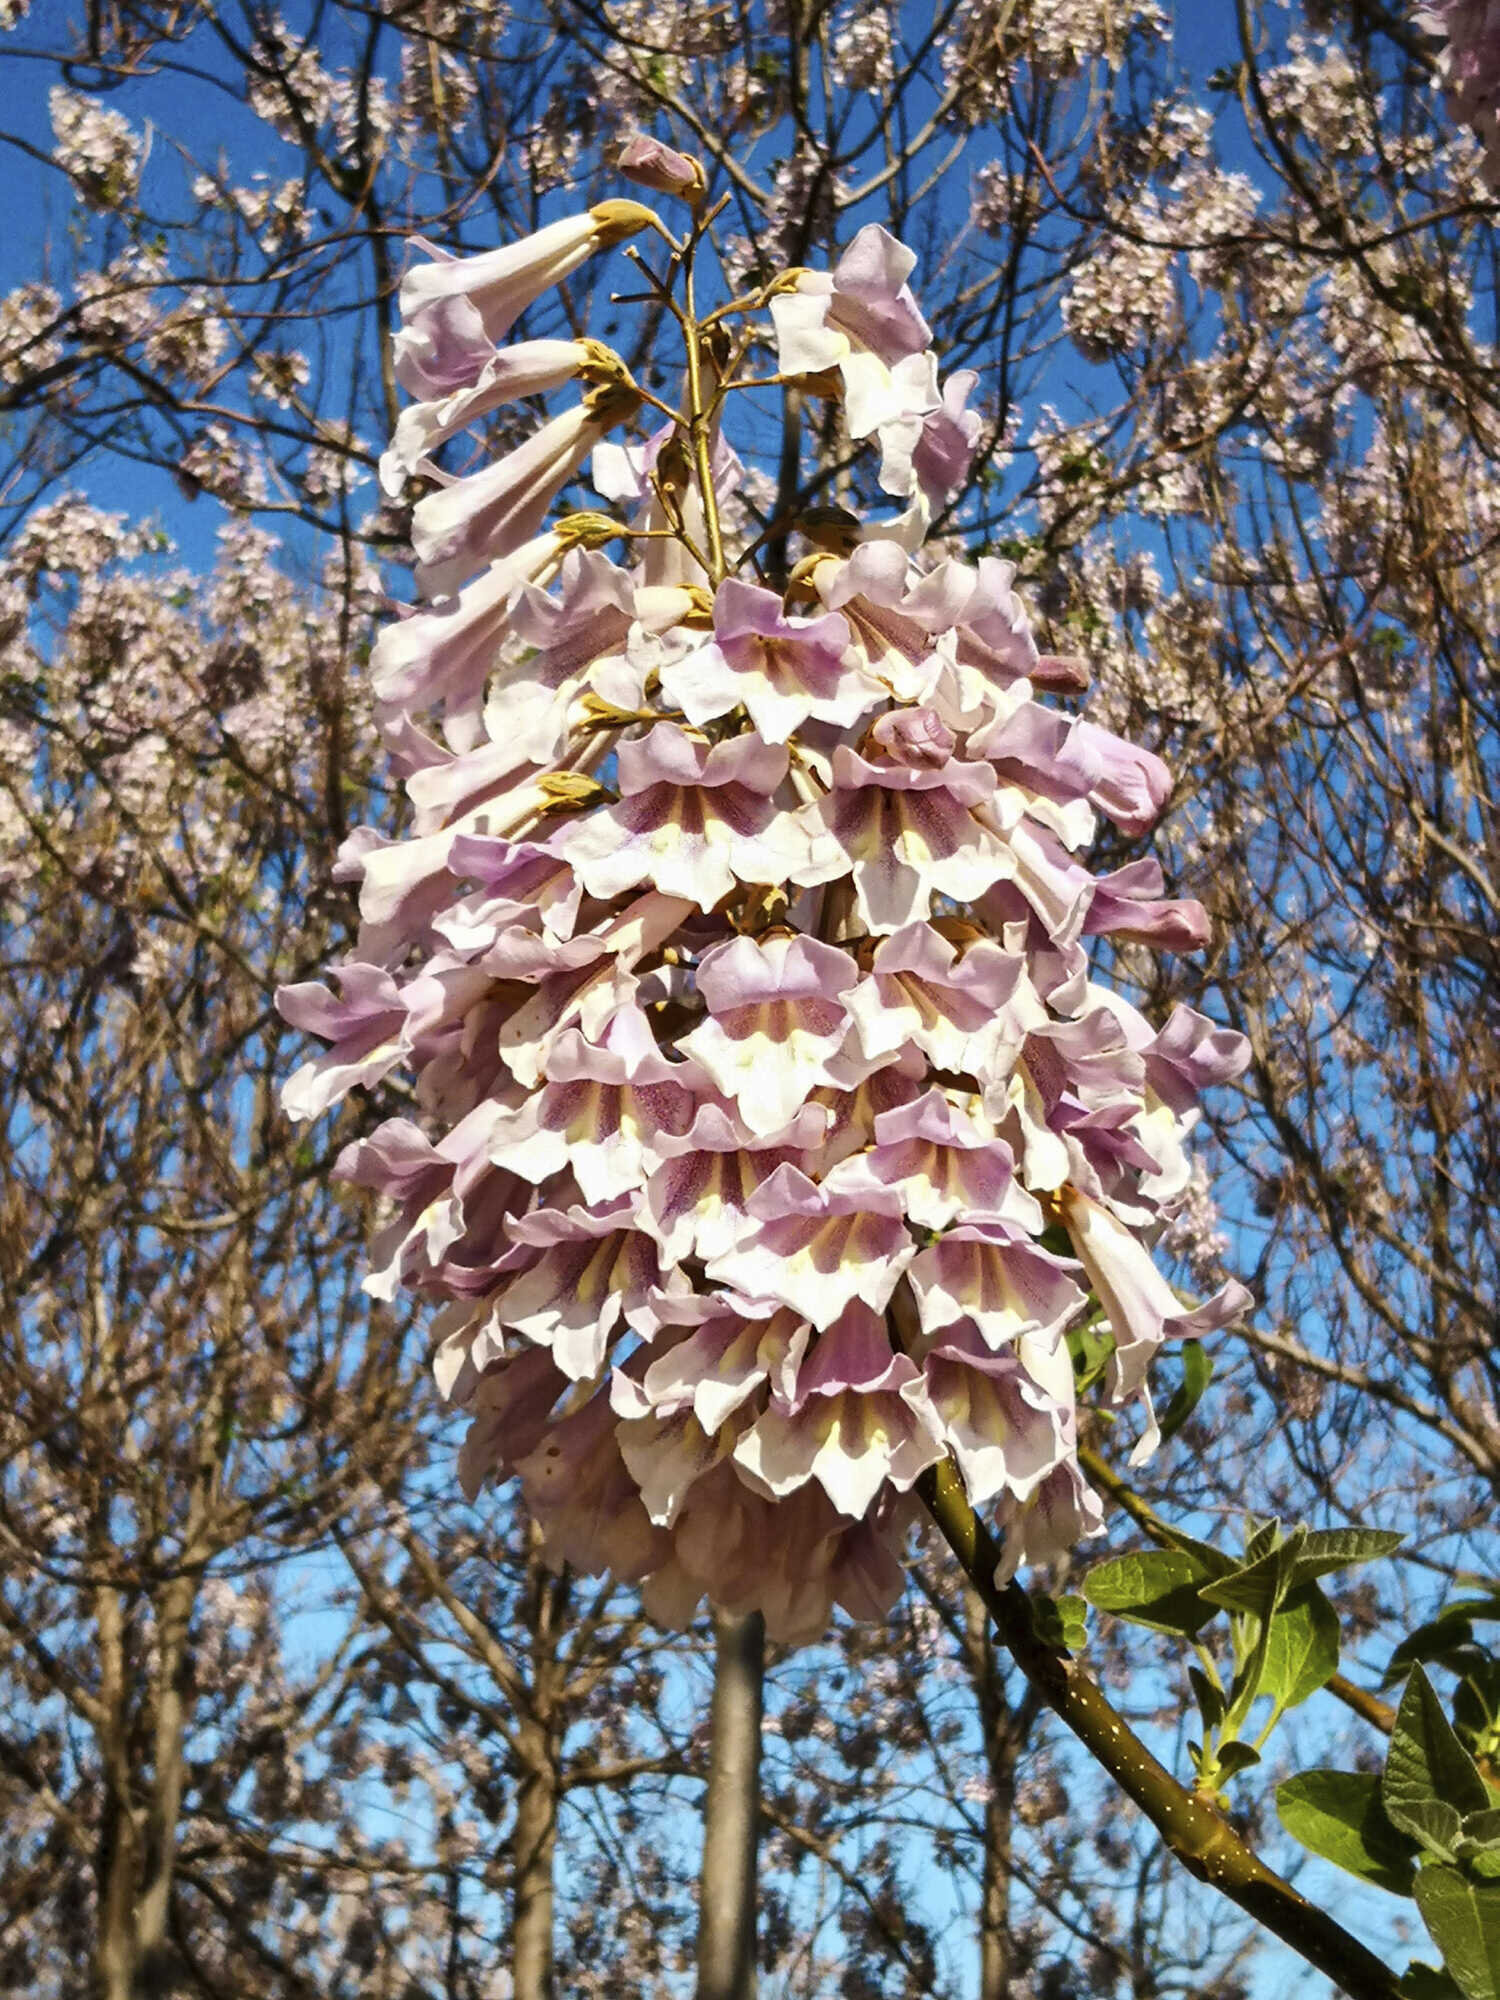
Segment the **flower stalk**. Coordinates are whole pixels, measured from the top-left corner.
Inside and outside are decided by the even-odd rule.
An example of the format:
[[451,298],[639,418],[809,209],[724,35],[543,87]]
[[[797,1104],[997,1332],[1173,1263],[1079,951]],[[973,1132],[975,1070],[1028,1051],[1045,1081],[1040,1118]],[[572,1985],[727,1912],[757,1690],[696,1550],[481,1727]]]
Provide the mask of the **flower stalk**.
[[[304,1117],[401,1072],[414,1081],[413,1109],[346,1154],[341,1169],[390,1199],[371,1283],[431,1306],[441,1390],[469,1419],[462,1483],[518,1477],[553,1559],[638,1581],[653,1616],[682,1623],[704,1599],[787,1643],[817,1636],[835,1606],[871,1618],[894,1602],[922,1477],[952,1457],[973,1507],[991,1510],[1006,1577],[1099,1531],[1103,1508],[1081,1469],[1070,1331],[1091,1311],[1108,1315],[1096,1395],[1141,1410],[1137,1457],[1155,1446],[1149,1363],[1164,1340],[1209,1334],[1244,1307],[1239,1286],[1185,1309],[1156,1266],[1152,1246],[1186,1197],[1198,1093],[1243,1065],[1241,1042],[1185,1008],[1157,1028],[1090,974],[1086,936],[1201,940],[1197,906],[1159,903],[1150,866],[1097,878],[1085,858],[1100,815],[1140,835],[1164,807],[1171,780],[1158,758],[1057,707],[1081,670],[1040,650],[1009,564],[924,548],[927,527],[960,493],[978,434],[967,371],[945,381],[911,285],[914,253],[872,224],[829,272],[786,271],[753,296],[711,300],[702,260],[712,217],[691,161],[643,143],[628,165],[693,207],[681,240],[638,203],[607,203],[468,261],[432,253],[404,283],[403,365],[423,415],[406,423],[394,471],[547,380],[574,399],[503,456],[455,478],[425,456],[412,533],[427,600],[380,635],[372,666],[383,731],[414,812],[407,836],[353,835],[339,872],[359,887],[361,928],[354,959],[282,997],[284,1012],[330,1045],[288,1084],[287,1109]],[[498,345],[550,283],[648,230],[652,253],[625,249],[681,348],[679,407],[642,397],[616,356],[591,341]],[[774,378],[791,404],[831,397],[863,458],[838,510],[816,506],[823,469],[791,465],[772,504],[729,439],[730,407]]]

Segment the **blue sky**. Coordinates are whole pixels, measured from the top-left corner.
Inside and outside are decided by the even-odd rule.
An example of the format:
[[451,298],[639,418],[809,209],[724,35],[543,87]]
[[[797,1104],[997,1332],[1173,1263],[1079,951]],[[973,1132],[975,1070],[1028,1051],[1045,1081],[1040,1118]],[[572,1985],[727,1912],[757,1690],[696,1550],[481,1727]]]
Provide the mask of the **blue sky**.
[[[106,99],[152,131],[152,152],[144,183],[148,201],[169,213],[181,213],[182,168],[175,149],[180,143],[206,165],[227,150],[237,161],[236,179],[258,171],[277,176],[291,165],[291,155],[215,81],[227,73],[205,37],[194,44],[205,49],[202,90],[189,93],[170,79],[145,77]],[[52,143],[46,96],[53,70],[0,45],[8,115],[12,130],[33,152],[12,145],[5,153],[7,227],[0,234],[0,289],[6,290],[64,263],[77,212],[63,178],[34,156],[49,151]],[[83,471],[83,484],[98,505],[160,520],[187,562],[209,563],[221,514],[208,499],[188,504],[168,472],[101,456]],[[1238,51],[1233,9],[1227,0],[1182,6],[1175,11],[1175,52],[1188,71],[1199,76],[1234,60]],[[1397,1951],[1392,1924],[1402,1908],[1319,1864],[1309,1864],[1304,1887],[1368,1938],[1388,1936]],[[1096,378],[1070,347],[1061,347],[1044,393],[1065,408],[1087,398]],[[1271,1951],[1263,1959],[1255,1990],[1267,2000],[1292,1990],[1316,1992],[1322,1983]],[[61,40],[66,13],[57,0],[40,0],[18,38],[38,47],[52,34]],[[1221,152],[1224,164],[1254,173],[1255,161],[1236,114],[1224,119]],[[947,1913],[947,1898],[934,1891],[933,1914]],[[78,88],[89,89],[87,71],[77,77]],[[1318,1698],[1318,1716],[1327,1713],[1326,1698]]]

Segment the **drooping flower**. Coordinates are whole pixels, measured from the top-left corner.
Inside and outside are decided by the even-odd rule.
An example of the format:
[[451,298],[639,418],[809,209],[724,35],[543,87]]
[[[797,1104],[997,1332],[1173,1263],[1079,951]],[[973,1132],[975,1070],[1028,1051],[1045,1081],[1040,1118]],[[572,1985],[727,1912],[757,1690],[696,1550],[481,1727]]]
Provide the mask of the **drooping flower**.
[[850,437],[864,439],[881,425],[926,412],[933,400],[931,369],[924,365],[901,374],[901,364],[922,356],[930,345],[931,331],[907,282],[917,262],[915,254],[876,223],[862,227],[832,273],[799,271],[792,287],[771,299],[781,369],[785,374],[817,376],[836,369],[842,378]]
[[418,238],[412,244],[428,258],[409,267],[401,283],[399,301],[403,327],[396,344],[397,364],[421,368],[423,389],[455,388],[474,378],[473,360],[482,341],[489,348],[505,337],[523,311],[595,253],[652,224],[655,217],[639,203],[618,200],[601,203],[580,215],[564,218],[514,244],[461,259]]
[[451,593],[483,565],[507,558],[536,536],[558,491],[577,472],[607,430],[631,415],[640,401],[631,386],[619,385],[593,392],[572,409],[551,419],[525,443],[483,471],[444,484],[417,504],[412,519],[412,543],[418,559],[418,578],[426,595],[437,599]]
[[[1178,1300],[1152,1250],[1193,1193],[1185,1146],[1201,1095],[1244,1065],[1240,1038],[1184,1007],[1158,1028],[1089,971],[1090,936],[1194,948],[1208,933],[1198,904],[1170,901],[1149,858],[1096,875],[1086,860],[1099,813],[1136,838],[1165,808],[1171,781],[1159,758],[1054,705],[1087,682],[1082,663],[1041,650],[1008,562],[923,555],[923,523],[960,491],[979,432],[966,373],[939,387],[929,331],[909,287],[913,254],[871,225],[830,273],[788,273],[768,290],[782,373],[842,399],[849,433],[878,436],[884,486],[912,507],[862,541],[842,516],[806,520],[812,553],[775,575],[723,417],[737,387],[729,344],[700,327],[678,419],[615,441],[640,399],[615,358],[586,340],[498,345],[542,291],[648,215],[631,203],[603,205],[484,258],[430,261],[408,272],[398,370],[415,397],[387,463],[390,486],[414,470],[440,482],[416,507],[412,535],[430,604],[389,624],[371,662],[381,728],[412,810],[406,835],[353,834],[337,868],[360,896],[355,958],[281,994],[283,1012],[330,1045],[287,1082],[287,1110],[304,1117],[405,1070],[412,1100],[341,1156],[340,1171],[390,1202],[368,1286],[384,1298],[404,1286],[431,1308],[439,1388],[471,1420],[457,1468],[465,1490],[517,1477],[554,1558],[637,1581],[655,1616],[686,1619],[702,1599],[763,1611],[778,1637],[816,1637],[834,1604],[871,1618],[892,1602],[918,1478],[945,1455],[1005,1534],[1004,1574],[1097,1532],[1101,1510],[1079,1469],[1071,1330],[1091,1308],[1110,1357],[1099,1394],[1143,1409],[1137,1455],[1155,1443],[1148,1367],[1165,1340],[1211,1333],[1247,1303],[1232,1283],[1198,1306]],[[585,397],[495,463],[444,482],[425,455],[504,401],[577,382]],[[649,184],[698,198],[695,164],[642,139],[621,158]],[[588,461],[606,509],[547,517]]]

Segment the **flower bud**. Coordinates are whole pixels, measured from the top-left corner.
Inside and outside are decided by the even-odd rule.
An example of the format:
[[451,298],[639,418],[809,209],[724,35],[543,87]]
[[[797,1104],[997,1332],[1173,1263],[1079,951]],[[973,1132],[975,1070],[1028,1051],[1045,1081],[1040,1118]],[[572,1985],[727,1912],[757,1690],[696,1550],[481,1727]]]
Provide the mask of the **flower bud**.
[[614,157],[615,168],[627,178],[658,193],[670,194],[696,205],[706,191],[706,179],[701,162],[675,150],[650,135],[638,134],[620,145]]
[[892,762],[909,767],[941,768],[952,757],[956,738],[930,707],[892,711],[882,716],[869,731],[868,741]]

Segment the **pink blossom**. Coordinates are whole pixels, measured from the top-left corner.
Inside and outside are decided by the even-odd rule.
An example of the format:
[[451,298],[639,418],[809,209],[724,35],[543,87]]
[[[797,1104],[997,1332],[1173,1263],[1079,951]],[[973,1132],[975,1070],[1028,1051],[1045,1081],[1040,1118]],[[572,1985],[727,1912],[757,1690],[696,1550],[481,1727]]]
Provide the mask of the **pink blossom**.
[[417,504],[412,521],[412,543],[418,557],[420,583],[428,597],[441,597],[456,589],[481,566],[510,556],[538,535],[553,498],[586,461],[603,432],[629,414],[637,400],[631,391],[609,390],[594,394],[570,410],[550,420],[524,444],[480,473],[449,481]]
[[436,329],[468,344],[465,351],[472,354],[478,337],[492,344],[502,340],[525,309],[599,249],[624,239],[653,223],[650,211],[630,201],[607,201],[582,214],[562,219],[514,244],[462,259],[418,238],[412,244],[430,259],[410,266],[402,280],[398,302],[405,327],[416,327],[425,342],[424,387],[439,382],[449,389],[458,385],[452,366],[434,358],[446,343]]
[[619,750],[620,802],[555,836],[554,850],[568,860],[592,895],[606,898],[649,880],[665,893],[692,898],[708,912],[740,882],[776,883],[787,878],[790,863],[805,862],[811,843],[791,813],[778,809],[774,798],[787,772],[786,752],[749,734],[710,745],[663,721],[644,738],[625,742]]
[[397,355],[397,378],[412,392],[431,389],[431,400],[410,404],[400,412],[392,444],[380,461],[381,485],[387,493],[398,494],[426,456],[459,431],[507,403],[560,388],[575,378],[589,359],[589,345],[578,341],[536,340],[504,349],[490,349],[480,361],[477,376],[450,390],[424,377],[420,356],[409,349]]
[[716,593],[713,637],[661,670],[663,691],[698,726],[743,706],[757,730],[767,742],[784,742],[796,727],[811,717],[843,727],[852,723],[883,699],[880,684],[854,666],[844,666],[851,639],[846,621],[835,613],[814,619],[787,617],[776,594],[727,578]]
[[1418,23],[1445,41],[1437,63],[1454,117],[1472,126],[1485,145],[1485,180],[1493,187],[1500,184],[1500,67],[1500,7],[1495,0],[1425,0],[1417,15]]
[[727,1097],[733,1097],[749,1130],[764,1135],[786,1126],[815,1086],[838,1081],[829,1066],[848,1036],[850,1021],[843,997],[858,981],[858,971],[846,954],[808,938],[782,935],[755,941],[742,936],[712,950],[700,964],[697,987],[709,1013],[681,1043]]
[[887,933],[927,916],[936,895],[966,902],[983,894],[994,882],[1014,872],[1014,865],[1002,841],[979,825],[971,809],[992,796],[995,776],[990,766],[951,759],[941,766],[870,761],[846,745],[838,746],[832,761],[832,791],[804,816],[813,847],[809,861],[790,871],[791,880],[807,886],[851,875],[859,919],[873,933]]
[[878,427],[931,407],[930,370],[898,375],[901,362],[923,355],[931,336],[907,282],[916,262],[915,254],[873,222],[860,230],[832,274],[799,272],[794,289],[774,297],[771,304],[781,369],[786,375],[819,375],[836,368],[843,378],[849,434],[859,440]]
[[[1094,934],[1192,947],[1207,935],[1199,906],[1169,901],[1154,861],[1096,875],[1087,858],[1099,813],[1140,836],[1166,807],[1171,781],[1159,758],[1054,704],[1085,684],[1082,663],[1042,653],[1008,562],[915,553],[924,519],[963,482],[980,430],[966,373],[939,388],[930,334],[907,284],[915,258],[874,224],[861,230],[833,273],[784,273],[768,293],[782,370],[842,399],[850,434],[880,433],[884,482],[913,507],[854,547],[773,573],[746,470],[685,370],[682,409],[646,440],[605,438],[639,400],[612,357],[585,339],[497,346],[529,303],[647,211],[608,203],[498,253],[415,266],[405,283],[398,369],[415,396],[385,467],[434,481],[412,521],[422,587],[441,599],[388,625],[371,662],[381,731],[412,810],[402,835],[353,834],[335,871],[360,894],[357,959],[280,996],[284,1015],[328,1045],[287,1082],[287,1110],[304,1117],[402,1070],[412,1103],[341,1156],[340,1172],[394,1204],[375,1242],[371,1291],[431,1302],[439,1387],[469,1418],[460,1482],[517,1477],[553,1558],[637,1580],[655,1616],[687,1619],[702,1600],[762,1611],[778,1637],[816,1637],[835,1603],[870,1618],[894,1601],[916,1479],[945,1456],[1005,1533],[1005,1574],[1097,1532],[1101,1509],[1080,1475],[1069,1329],[1094,1303],[1111,1358],[1099,1396],[1143,1406],[1138,1456],[1155,1444],[1148,1365],[1165,1339],[1209,1334],[1248,1303],[1232,1283],[1199,1305],[1178,1301],[1152,1251],[1194,1195],[1186,1142],[1202,1091],[1228,1083],[1246,1060],[1239,1037],[1185,1008],[1157,1027],[1091,972],[1085,941]],[[423,455],[511,397],[547,394],[577,378],[588,393],[494,463],[447,481]],[[621,161],[695,199],[695,164],[643,139]],[[587,459],[606,511],[548,517]],[[709,387],[732,407],[736,383],[713,359]]]
[[735,1445],[734,1457],[753,1487],[778,1500],[815,1478],[840,1512],[858,1520],[885,1485],[902,1492],[943,1455],[944,1438],[929,1401],[923,1375],[907,1355],[894,1352],[879,1316],[864,1304],[851,1304],[807,1351],[783,1387],[773,1389],[766,1409]]

